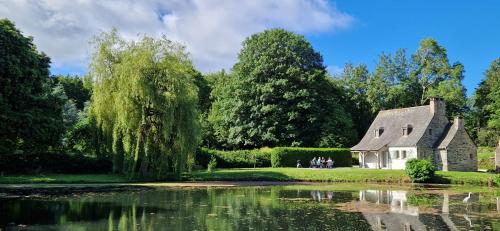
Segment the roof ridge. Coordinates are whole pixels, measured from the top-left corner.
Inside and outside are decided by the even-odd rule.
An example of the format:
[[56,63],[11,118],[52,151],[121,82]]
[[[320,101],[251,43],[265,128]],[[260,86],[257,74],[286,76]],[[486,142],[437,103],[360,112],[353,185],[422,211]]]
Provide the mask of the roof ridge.
[[402,108],[397,108],[384,110],[380,110],[379,113],[386,112],[387,112],[402,110],[415,109],[420,108],[429,107],[429,105],[423,105],[419,106],[410,107]]

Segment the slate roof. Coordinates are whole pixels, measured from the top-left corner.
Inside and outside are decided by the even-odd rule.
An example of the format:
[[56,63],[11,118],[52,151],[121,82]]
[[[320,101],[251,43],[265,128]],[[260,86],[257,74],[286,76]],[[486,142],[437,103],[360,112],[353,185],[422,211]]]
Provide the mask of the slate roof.
[[[362,139],[358,144],[351,148],[352,151],[374,151],[379,150],[385,146],[398,147],[408,147],[416,146],[421,137],[423,136],[433,117],[429,105],[380,111]],[[411,133],[406,136],[403,135],[402,128],[411,124],[412,128]],[[382,127],[384,131],[379,137],[375,137],[375,130]]]
[[438,149],[443,149],[447,148],[450,143],[455,136],[458,130],[457,126],[450,125],[449,124],[443,133],[447,135],[443,138],[438,147]]

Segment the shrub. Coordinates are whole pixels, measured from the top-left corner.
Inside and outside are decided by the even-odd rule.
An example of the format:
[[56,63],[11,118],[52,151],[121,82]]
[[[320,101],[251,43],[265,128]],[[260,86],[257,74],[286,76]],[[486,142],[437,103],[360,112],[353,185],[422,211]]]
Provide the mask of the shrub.
[[70,174],[97,173],[109,173],[112,169],[112,164],[110,160],[105,158],[98,158],[79,155],[71,155],[63,153],[59,153],[45,152],[47,153],[0,154],[0,171],[7,174],[42,173],[66,173]]
[[217,162],[215,156],[212,156],[209,162],[207,167],[207,171],[211,173],[216,168]]
[[209,162],[212,157],[215,157],[219,168],[240,168],[261,167],[271,167],[270,153],[270,149],[266,148],[250,150],[242,150],[230,151],[214,150],[203,148],[198,150],[196,158],[199,166],[207,167]]
[[272,167],[295,167],[297,160],[301,160],[302,166],[309,166],[309,161],[316,157],[320,157],[331,158],[334,162],[334,167],[352,167],[352,156],[349,149],[339,148],[308,148],[282,147],[272,148],[271,155],[271,163]]
[[434,176],[436,169],[436,168],[429,159],[412,159],[406,162],[406,167],[405,171],[407,175],[411,178],[412,182],[427,182]]

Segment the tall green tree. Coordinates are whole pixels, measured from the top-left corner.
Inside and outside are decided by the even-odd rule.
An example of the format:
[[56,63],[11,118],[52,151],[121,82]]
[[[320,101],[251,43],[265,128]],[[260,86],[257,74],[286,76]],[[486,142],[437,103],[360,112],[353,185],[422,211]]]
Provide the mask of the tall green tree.
[[493,61],[488,69],[485,73],[485,79],[480,84],[474,93],[473,98],[472,116],[470,116],[470,120],[475,122],[473,127],[477,132],[477,142],[481,145],[492,146],[496,146],[500,137],[500,62],[500,58]]
[[485,81],[489,88],[489,91],[487,95],[489,102],[486,108],[489,112],[491,116],[488,121],[488,127],[497,130],[495,131],[500,131],[500,58],[494,61],[490,66],[486,73],[486,79]]
[[466,105],[466,101],[465,88],[462,82],[464,71],[463,64],[457,63],[450,65],[447,55],[446,49],[438,44],[434,39],[428,38],[422,40],[418,49],[412,56],[412,62],[410,74],[410,78],[419,84],[419,93],[413,93],[419,95],[421,105],[425,104],[426,100],[431,97],[443,97],[447,102],[447,111],[449,116],[460,114],[462,113]]
[[[232,78],[226,80],[223,86],[213,91],[214,97],[210,118],[214,126],[216,136],[229,147],[241,147],[248,148],[266,146],[297,146],[344,145],[352,139],[353,130],[352,123],[343,108],[335,98],[336,90],[332,88],[326,76],[326,72],[321,55],[312,49],[312,45],[301,36],[281,29],[272,29],[253,35],[246,39],[240,52],[238,62],[233,66]],[[321,142],[321,136],[326,137],[326,124],[333,126],[338,126],[336,131],[330,129],[334,134],[328,134],[330,138]]]
[[369,71],[366,65],[363,64],[356,66],[349,63],[346,64],[342,73],[338,78],[337,85],[339,88],[344,90],[345,100],[344,108],[348,111],[352,118],[353,123],[358,135],[358,139],[361,139],[372,122],[374,115],[372,112],[372,106],[368,101],[367,93],[369,85],[370,75]]
[[64,128],[62,121],[62,107],[63,103],[57,92],[52,92],[49,76],[49,69],[50,59],[43,53],[39,53],[34,45],[31,37],[25,37],[15,26],[11,21],[1,18],[0,23],[0,153],[7,153],[19,150],[27,152],[42,152],[59,145],[61,140],[61,135]]
[[114,169],[132,176],[141,176],[162,178],[171,173],[179,174],[193,163],[195,150],[199,141],[198,108],[198,89],[195,83],[193,67],[185,50],[182,46],[163,37],[156,40],[149,37],[143,37],[140,41],[132,42],[127,42],[118,35],[115,30],[95,38],[95,49],[90,67],[90,75],[93,79],[92,112],[98,126],[106,138],[112,142],[112,148],[114,155]]

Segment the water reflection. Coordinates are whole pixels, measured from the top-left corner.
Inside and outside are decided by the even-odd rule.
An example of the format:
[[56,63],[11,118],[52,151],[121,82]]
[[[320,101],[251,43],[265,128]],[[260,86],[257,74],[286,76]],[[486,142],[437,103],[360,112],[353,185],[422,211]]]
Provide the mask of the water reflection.
[[[469,228],[491,230],[496,230],[500,229],[499,223],[500,199],[495,198],[496,211],[491,211],[491,196],[487,194],[472,193],[466,194],[455,192],[451,193],[447,191],[433,192],[413,192],[398,190],[361,190],[359,193],[359,200],[341,204],[341,208],[346,211],[356,212],[360,212],[369,224],[372,230],[468,230]],[[490,220],[484,219],[483,215],[488,216]]]
[[431,190],[381,189],[370,189],[356,190],[340,185],[333,186],[288,186],[262,187],[175,189],[163,189],[140,192],[126,192],[43,198],[20,198],[16,199],[0,198],[0,230],[169,230],[342,230],[500,230],[500,201],[497,192],[489,191],[471,194],[466,204],[463,200],[468,196],[468,192],[461,192],[438,189]]

